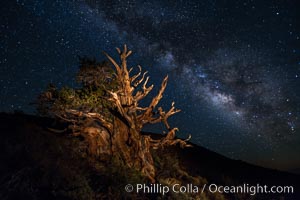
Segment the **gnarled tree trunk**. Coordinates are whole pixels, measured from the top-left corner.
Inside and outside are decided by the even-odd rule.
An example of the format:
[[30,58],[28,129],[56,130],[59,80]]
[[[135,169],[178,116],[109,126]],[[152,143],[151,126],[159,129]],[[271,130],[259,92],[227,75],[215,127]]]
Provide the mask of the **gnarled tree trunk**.
[[[126,44],[124,46],[124,50],[117,49],[121,59],[121,64],[119,65],[116,61],[106,54],[108,58],[114,66],[116,70],[116,77],[119,82],[119,87],[117,91],[108,91],[111,95],[110,101],[115,105],[117,114],[114,121],[112,135],[112,152],[120,155],[125,163],[130,167],[138,169],[153,182],[155,181],[155,171],[153,159],[150,150],[152,148],[160,148],[169,145],[174,145],[178,143],[183,147],[185,146],[189,146],[186,142],[180,139],[175,139],[175,133],[178,128],[171,128],[167,121],[167,118],[181,110],[176,110],[173,102],[171,109],[166,113],[160,106],[157,113],[154,110],[162,97],[167,84],[168,77],[165,77],[158,93],[152,100],[148,107],[139,107],[139,101],[146,97],[153,88],[153,85],[147,87],[149,77],[144,77],[148,72],[141,73],[142,71],[140,65],[138,74],[130,76],[131,69],[127,70],[127,58],[132,52],[127,50]],[[168,131],[167,135],[163,139],[157,140],[150,139],[150,136],[145,136],[141,134],[142,127],[146,124],[152,124],[160,122],[164,123]],[[139,91],[134,91],[138,88],[142,89]]]
[[114,123],[114,127],[112,139],[112,152],[113,156],[119,157],[127,166],[132,167],[140,171],[145,175],[153,182],[154,182],[155,173],[154,164],[150,150],[149,137],[141,135],[139,131],[130,127],[119,118],[115,118]]

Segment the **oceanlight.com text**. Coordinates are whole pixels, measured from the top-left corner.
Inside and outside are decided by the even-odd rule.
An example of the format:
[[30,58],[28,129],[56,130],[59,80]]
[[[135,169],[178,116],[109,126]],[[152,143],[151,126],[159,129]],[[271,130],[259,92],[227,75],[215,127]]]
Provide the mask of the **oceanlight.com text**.
[[177,184],[172,185],[152,184],[137,184],[133,185],[128,183],[125,187],[125,192],[132,192],[148,194],[160,194],[164,195],[170,192],[177,193],[194,193],[194,194],[206,192],[214,193],[235,194],[247,194],[251,195],[262,194],[277,194],[286,193],[290,194],[294,193],[294,186],[270,186],[257,184],[255,185],[243,184],[239,185],[229,186],[213,184],[205,184],[201,186],[190,184],[183,185]]

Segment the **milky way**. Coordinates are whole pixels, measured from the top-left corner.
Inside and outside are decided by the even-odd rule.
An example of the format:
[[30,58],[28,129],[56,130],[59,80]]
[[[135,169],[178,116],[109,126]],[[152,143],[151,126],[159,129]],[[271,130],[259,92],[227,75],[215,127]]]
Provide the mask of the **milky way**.
[[[129,62],[134,65],[141,64],[151,74],[151,80],[157,87],[166,73],[171,77],[162,103],[166,108],[173,99],[182,111],[171,119],[172,124],[178,126],[182,137],[192,134],[192,141],[235,159],[240,159],[262,165],[284,169],[300,167],[300,161],[298,157],[300,138],[300,98],[300,43],[299,16],[297,1],[281,3],[274,1],[197,1],[175,2],[166,0],[148,2],[138,1],[53,1],[18,0],[1,6],[1,66],[0,72],[1,96],[1,111],[23,110],[30,113],[34,112],[33,106],[28,104],[46,87],[47,83],[52,82],[59,86],[66,85],[73,85],[78,63],[77,56],[94,56],[99,60],[103,59],[102,49],[115,56],[114,48],[125,43],[133,50],[134,54]],[[162,127],[158,126],[151,130],[162,131]]]

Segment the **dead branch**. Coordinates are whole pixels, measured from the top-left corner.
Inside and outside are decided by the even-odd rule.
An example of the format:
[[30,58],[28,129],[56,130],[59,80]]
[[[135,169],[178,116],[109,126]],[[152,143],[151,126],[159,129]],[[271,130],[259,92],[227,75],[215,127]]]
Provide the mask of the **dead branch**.
[[113,124],[107,121],[101,114],[97,113],[91,113],[89,112],[87,113],[80,111],[72,109],[69,109],[65,110],[65,112],[79,117],[86,117],[94,119],[99,121],[105,128],[111,132],[112,132],[113,128]]

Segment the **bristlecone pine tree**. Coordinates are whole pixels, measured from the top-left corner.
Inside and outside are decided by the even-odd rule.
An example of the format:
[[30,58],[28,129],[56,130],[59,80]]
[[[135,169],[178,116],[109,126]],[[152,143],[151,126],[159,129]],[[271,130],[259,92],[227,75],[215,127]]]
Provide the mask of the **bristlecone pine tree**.
[[[81,135],[85,138],[89,145],[89,155],[100,158],[104,155],[111,157],[118,158],[127,166],[141,171],[144,176],[148,177],[150,181],[155,182],[155,171],[153,159],[150,150],[178,144],[182,147],[191,146],[184,140],[178,139],[174,136],[178,128],[172,128],[167,121],[170,116],[180,111],[174,107],[174,101],[168,111],[164,111],[162,107],[156,107],[162,98],[167,85],[168,75],[163,80],[157,95],[155,96],[147,107],[140,107],[139,102],[146,97],[153,88],[153,85],[147,86],[150,77],[146,77],[147,71],[142,74],[142,68],[138,66],[139,72],[134,75],[130,75],[133,68],[128,69],[127,64],[127,58],[133,51],[128,51],[125,44],[123,51],[117,48],[121,62],[119,63],[105,53],[108,59],[114,67],[114,69],[107,63],[98,63],[94,60],[82,59],[77,79],[82,84],[80,89],[64,88],[58,90],[52,85],[49,86],[48,90],[40,95],[39,100],[40,104],[39,111],[50,114],[70,123],[70,128],[75,136]],[[141,134],[142,128],[147,124],[163,123],[168,131],[161,139],[153,139],[148,135]]]

